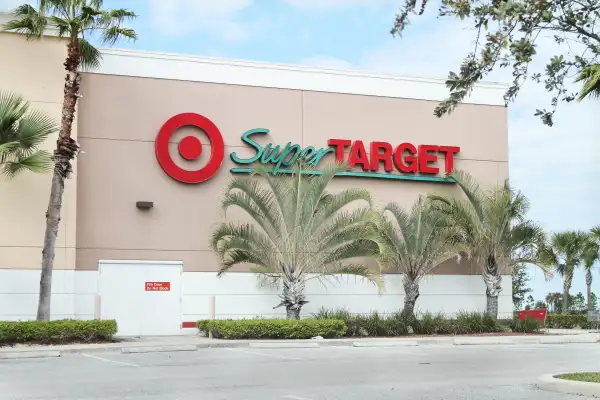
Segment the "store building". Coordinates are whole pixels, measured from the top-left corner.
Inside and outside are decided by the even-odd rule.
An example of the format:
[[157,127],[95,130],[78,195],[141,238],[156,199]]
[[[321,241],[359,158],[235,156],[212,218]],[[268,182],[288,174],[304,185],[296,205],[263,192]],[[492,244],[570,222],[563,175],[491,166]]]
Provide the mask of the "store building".
[[[345,156],[357,161],[352,176],[335,177],[332,191],[356,185],[370,190],[379,206],[395,201],[408,208],[420,194],[430,192],[459,193],[455,185],[442,177],[447,167],[469,171],[483,185],[498,185],[508,177],[507,111],[503,102],[504,85],[482,84],[475,89],[468,101],[449,116],[438,120],[432,114],[434,106],[448,94],[443,80],[408,78],[282,65],[104,48],[104,61],[99,71],[84,73],[74,132],[84,152],[77,161],[75,176],[67,182],[55,262],[52,305],[52,318],[117,318],[121,334],[175,334],[186,331],[186,323],[208,317],[211,295],[215,298],[216,318],[230,318],[284,315],[284,309],[271,309],[278,303],[277,290],[258,287],[256,276],[242,269],[217,279],[218,260],[208,247],[211,230],[225,218],[217,209],[222,190],[234,174],[244,174],[253,164],[244,163],[269,143],[288,151],[322,157],[321,164]],[[34,319],[37,306],[42,243],[50,181],[50,175],[24,174],[11,181],[0,180],[0,319]],[[0,89],[22,93],[34,107],[60,120],[65,49],[63,43],[50,36],[39,42],[28,42],[19,34],[0,33],[0,49],[9,54],[0,65]],[[417,309],[450,314],[463,310],[484,310],[486,301],[485,286],[475,265],[448,262],[422,283]],[[307,288],[306,315],[323,307],[345,307],[354,312],[393,312],[403,306],[403,291],[400,274],[385,275],[385,293],[378,295],[375,287],[352,278],[325,287],[313,281]],[[505,276],[499,302],[499,317],[512,315],[511,276]],[[227,214],[229,220],[244,218],[241,212]],[[200,124],[203,130],[189,126],[176,129],[179,124]],[[51,150],[54,138],[46,144]]]

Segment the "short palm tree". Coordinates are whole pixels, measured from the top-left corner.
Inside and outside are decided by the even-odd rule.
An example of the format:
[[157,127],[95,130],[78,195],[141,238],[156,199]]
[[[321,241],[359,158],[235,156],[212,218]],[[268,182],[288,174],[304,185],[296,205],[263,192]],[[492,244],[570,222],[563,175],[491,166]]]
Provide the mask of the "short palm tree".
[[451,242],[454,236],[454,229],[442,226],[442,216],[431,208],[430,203],[420,197],[414,204],[410,210],[406,211],[395,203],[390,203],[384,208],[379,226],[382,237],[381,264],[398,271],[403,274],[403,284],[405,293],[403,315],[410,320],[415,319],[414,312],[415,304],[419,296],[419,287],[421,279],[430,273],[442,263],[458,256],[461,248],[460,243]]
[[221,206],[225,211],[236,206],[252,217],[253,223],[223,223],[213,232],[210,247],[219,255],[221,266],[218,276],[222,275],[237,265],[251,265],[253,271],[282,286],[281,303],[273,308],[286,307],[287,319],[298,319],[302,308],[307,302],[305,295],[305,283],[312,279],[323,279],[345,275],[355,275],[373,282],[381,289],[382,285],[378,268],[373,272],[364,261],[368,259],[376,260],[379,254],[378,233],[374,221],[376,217],[371,209],[371,194],[363,189],[348,189],[335,193],[329,193],[325,190],[336,173],[346,169],[341,165],[330,165],[320,172],[307,165],[296,164],[291,175],[273,175],[268,170],[260,168],[255,171],[262,181],[254,177],[234,179],[227,187]]
[[568,305],[569,293],[572,283],[574,269],[581,263],[587,239],[587,235],[583,232],[579,231],[570,231],[566,232],[561,232],[553,234],[548,244],[545,245],[541,253],[542,262],[546,265],[554,268],[559,275],[563,277],[562,313],[568,313]]
[[12,178],[24,170],[28,170],[37,173],[48,172],[52,166],[51,154],[38,148],[50,135],[58,130],[56,123],[48,116],[42,112],[30,110],[30,104],[19,95],[7,92],[0,92],[0,166],[3,172],[8,178]]
[[80,81],[79,68],[93,68],[99,66],[101,59],[101,54],[88,40],[92,34],[99,33],[101,41],[106,44],[112,45],[122,38],[136,39],[136,32],[125,27],[123,23],[134,18],[136,14],[125,9],[103,10],[103,0],[39,0],[37,8],[25,3],[14,10],[15,18],[4,25],[4,30],[26,34],[27,39],[42,39],[47,28],[52,27],[56,28],[60,38],[66,39],[67,55],[64,65],[66,70],[61,122],[57,144],[53,157],[54,169],[48,210],[46,214],[46,227],[42,257],[42,270],[37,317],[38,320],[49,320],[53,263],[65,182],[72,172],[71,162],[79,152],[79,145],[71,136],[77,101],[79,97]]
[[585,268],[586,274],[587,302],[588,310],[593,310],[592,292],[591,288],[592,282],[592,269],[596,262],[596,261],[600,260],[600,224],[599,226],[593,227],[587,237],[582,256],[583,266]]
[[502,273],[511,273],[512,267],[520,263],[530,263],[540,266],[547,275],[548,269],[538,262],[538,248],[544,237],[542,229],[536,224],[525,218],[530,205],[525,196],[519,192],[516,192],[507,184],[484,191],[467,172],[456,171],[450,176],[455,179],[466,199],[450,196],[429,195],[429,198],[436,210],[445,216],[445,226],[454,228],[456,232],[455,241],[463,245],[465,255],[480,267],[486,290],[487,300],[486,313],[497,319],[498,309],[498,296],[502,289],[501,283]]
[[593,98],[600,98],[600,64],[593,64],[585,67],[581,69],[575,81],[576,82],[582,82],[583,85],[578,97],[578,102],[588,97]]

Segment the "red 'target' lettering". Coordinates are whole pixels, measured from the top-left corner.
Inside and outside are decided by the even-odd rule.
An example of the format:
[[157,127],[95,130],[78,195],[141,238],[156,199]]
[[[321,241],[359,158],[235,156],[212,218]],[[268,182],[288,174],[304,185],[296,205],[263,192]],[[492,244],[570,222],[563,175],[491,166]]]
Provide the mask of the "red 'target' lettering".
[[[405,173],[416,173],[418,166],[416,154],[417,150],[415,146],[409,143],[402,143],[395,149],[394,154],[394,162],[398,170]],[[405,150],[411,155],[404,156]]]
[[454,165],[454,155],[460,151],[460,148],[455,146],[440,146],[437,150],[441,153],[445,153],[445,172],[449,174],[453,171]]
[[429,152],[437,151],[439,146],[433,145],[419,145],[419,172],[426,174],[439,174],[439,168],[430,166],[429,163],[436,162],[438,158],[437,155],[429,154]]
[[343,163],[345,159],[345,148],[351,145],[351,141],[350,140],[338,139],[329,139],[328,142],[328,146],[333,147],[335,148],[336,160],[337,163]]
[[[380,161],[384,161],[384,168],[386,172],[391,172],[393,168],[393,164],[392,160],[393,152],[392,146],[388,143],[384,142],[371,142],[371,171],[375,171],[379,170]],[[384,153],[380,153],[380,149],[382,149]]]
[[366,151],[363,142],[359,140],[354,142],[350,151],[348,164],[349,168],[354,168],[357,164],[361,166],[364,171],[368,171],[370,169],[370,165]]

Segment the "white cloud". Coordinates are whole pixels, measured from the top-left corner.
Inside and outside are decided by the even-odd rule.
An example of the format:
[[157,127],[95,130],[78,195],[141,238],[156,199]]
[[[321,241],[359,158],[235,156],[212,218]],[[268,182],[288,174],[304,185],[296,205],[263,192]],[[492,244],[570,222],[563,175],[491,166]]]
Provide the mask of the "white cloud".
[[241,41],[247,38],[248,30],[237,18],[240,12],[252,5],[252,0],[221,0],[217,1],[211,0],[150,0],[150,19],[153,25],[166,34],[172,36],[180,36],[196,32],[206,32],[226,41]]

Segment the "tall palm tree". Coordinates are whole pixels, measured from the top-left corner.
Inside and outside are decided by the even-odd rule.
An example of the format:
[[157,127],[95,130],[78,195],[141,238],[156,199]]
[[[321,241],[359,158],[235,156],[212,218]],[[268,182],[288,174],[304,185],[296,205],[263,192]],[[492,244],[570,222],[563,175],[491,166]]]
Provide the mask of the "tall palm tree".
[[585,269],[586,273],[587,303],[588,310],[593,310],[592,293],[591,287],[592,283],[592,269],[596,261],[600,260],[600,224],[599,226],[593,227],[587,237],[582,256],[583,265]]
[[403,284],[405,293],[404,306],[402,314],[410,320],[414,319],[414,312],[415,304],[419,296],[419,286],[421,279],[447,260],[459,256],[459,252],[462,247],[451,240],[454,236],[453,230],[442,226],[441,215],[433,210],[428,202],[420,197],[408,212],[395,203],[390,203],[384,208],[381,221],[379,225],[384,245],[382,245],[381,255],[382,265],[396,269],[403,274]]
[[538,248],[544,237],[542,229],[536,224],[525,218],[530,205],[524,195],[513,190],[506,181],[504,185],[484,191],[467,172],[455,171],[452,175],[465,198],[449,196],[431,195],[429,197],[435,209],[445,216],[445,226],[456,229],[455,241],[464,245],[464,254],[480,267],[486,290],[487,301],[486,313],[497,319],[498,309],[498,297],[502,289],[501,283],[502,273],[511,272],[512,267],[520,263],[530,263],[540,266],[548,277],[549,271],[537,260]]
[[125,9],[103,10],[103,0],[39,0],[37,9],[26,3],[14,9],[15,18],[4,25],[4,30],[22,33],[29,39],[41,39],[49,26],[57,27],[58,37],[66,39],[67,55],[64,65],[66,72],[61,122],[57,146],[53,153],[54,169],[48,209],[46,215],[46,226],[42,259],[42,268],[37,320],[49,320],[50,314],[52,271],[61,210],[65,179],[69,177],[72,171],[71,161],[79,154],[79,145],[71,136],[72,128],[80,86],[80,68],[95,68],[101,64],[101,54],[88,40],[92,34],[99,33],[101,41],[105,44],[112,45],[122,38],[137,39],[136,31],[122,26],[125,21],[135,18],[135,13]]
[[542,261],[545,265],[553,267],[559,275],[563,277],[563,282],[562,313],[568,313],[568,307],[569,293],[572,283],[574,269],[581,263],[587,238],[586,233],[579,231],[570,231],[566,232],[559,232],[553,234],[548,244],[545,245],[541,252]]
[[583,85],[578,97],[578,102],[588,97],[593,98],[600,98],[600,64],[593,64],[585,67],[580,70],[578,76],[575,80],[575,82],[583,82]]
[[220,277],[236,265],[252,265],[252,271],[261,274],[273,283],[282,283],[281,303],[274,308],[285,306],[288,319],[298,319],[303,305],[307,303],[305,292],[306,282],[312,279],[326,279],[330,277],[340,277],[346,274],[359,276],[375,283],[381,291],[380,273],[371,271],[361,259],[377,259],[379,252],[379,238],[375,222],[376,218],[371,208],[371,194],[363,189],[347,189],[337,193],[329,193],[325,190],[336,173],[345,170],[344,165],[329,165],[322,171],[316,171],[310,166],[297,163],[290,175],[275,175],[263,168],[256,169],[256,173],[264,183],[254,178],[236,178],[228,185],[221,205],[224,211],[234,207],[240,208],[252,218],[253,223],[223,223],[213,233],[210,246],[219,255],[221,267],[218,273]]
[[47,172],[51,169],[52,161],[50,153],[43,150],[39,150],[39,146],[47,139],[49,135],[57,131],[58,127],[52,119],[42,112],[30,110],[30,104],[19,95],[7,92],[0,92],[0,166],[3,172],[9,179],[26,170],[38,173]]

